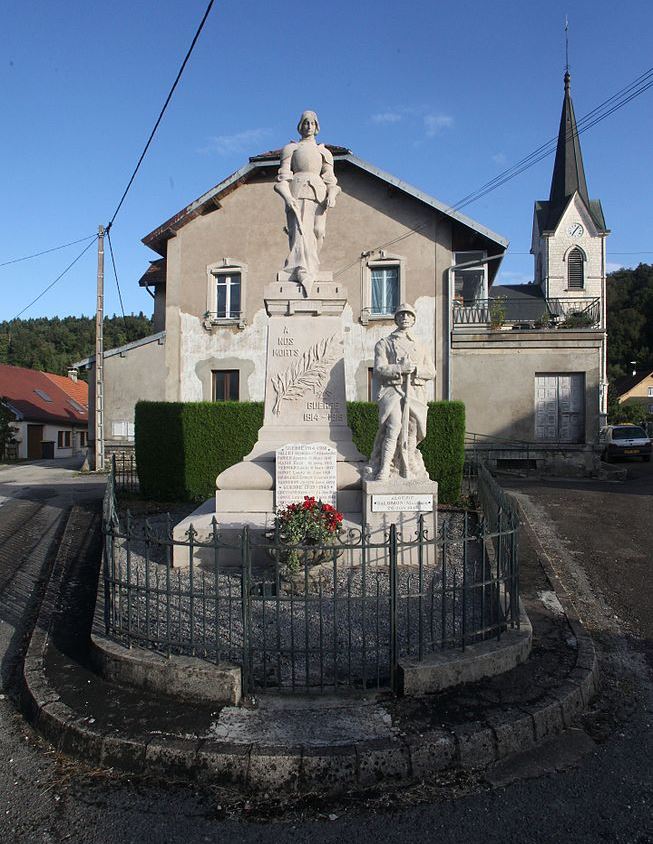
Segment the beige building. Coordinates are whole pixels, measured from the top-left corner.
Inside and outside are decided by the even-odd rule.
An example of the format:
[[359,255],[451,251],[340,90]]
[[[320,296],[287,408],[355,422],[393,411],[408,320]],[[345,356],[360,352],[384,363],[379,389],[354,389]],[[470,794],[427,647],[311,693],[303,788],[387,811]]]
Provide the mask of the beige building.
[[616,379],[614,386],[615,392],[617,396],[619,404],[628,405],[633,405],[638,404],[643,406],[647,413],[653,414],[653,371],[649,372],[635,372],[630,375]]
[[[417,310],[416,334],[432,353],[438,373],[427,398],[463,400],[467,407],[467,430],[478,442],[537,445],[542,451],[561,447],[586,451],[596,442],[606,399],[605,356],[605,226],[599,202],[589,200],[566,76],[561,128],[549,202],[536,202],[533,229],[534,283],[518,287],[497,287],[493,283],[509,242],[490,229],[356,157],[346,148],[329,146],[341,192],[329,213],[320,266],[348,291],[343,317],[347,399],[364,401],[375,397],[371,375],[375,343],[392,329],[395,305],[408,300]],[[154,295],[154,336],[105,353],[105,438],[109,447],[133,441],[133,407],[142,398],[172,401],[264,400],[266,332],[269,320],[263,302],[264,287],[275,281],[287,254],[283,204],[274,189],[280,150],[252,157],[247,164],[151,232],[142,241],[158,255],[140,281]],[[92,367],[93,358],[76,364]]]

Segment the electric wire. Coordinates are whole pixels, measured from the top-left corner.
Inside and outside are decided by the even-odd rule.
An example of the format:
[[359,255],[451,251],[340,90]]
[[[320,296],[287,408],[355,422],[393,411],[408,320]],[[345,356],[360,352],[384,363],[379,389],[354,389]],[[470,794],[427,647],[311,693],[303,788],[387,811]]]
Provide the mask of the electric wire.
[[126,320],[120,284],[119,283],[114,253],[110,233],[110,231],[107,231],[107,237],[114,276],[117,288],[121,311],[126,334],[128,339],[128,328]]
[[[653,86],[653,68],[651,68],[633,82],[604,101],[577,121],[575,133],[571,129],[567,134],[565,140],[577,137],[614,113]],[[548,156],[554,152],[557,147],[558,136],[556,136],[474,191],[461,199],[449,207],[448,211],[456,211],[476,201],[506,183]]]
[[214,0],[210,0],[201,21],[176,77],[142,152],[118,204],[107,226],[107,232],[111,228],[121,208],[142,163],[175,90],[179,82],[206,21],[213,5]]
[[8,260],[0,263],[0,267],[6,266],[31,259],[37,257],[57,251],[76,244],[90,240],[96,237],[96,233],[88,236],[54,247],[29,255],[18,258]]
[[[577,121],[576,126],[578,136],[618,110],[653,86],[653,67],[645,71],[614,94],[607,98]],[[444,210],[445,213],[455,212],[500,187],[549,155],[557,148],[558,135],[556,135],[495,177]],[[368,250],[369,254],[386,248],[422,230],[430,225],[429,221],[408,229],[404,234]],[[333,274],[337,278],[357,263],[359,259],[355,260]],[[566,141],[574,134],[570,131],[567,135]]]
[[[93,240],[86,245],[82,251],[45,289],[41,291],[41,293],[19,312],[13,319],[14,320],[18,319],[26,311],[33,305],[59,281],[63,278],[66,274],[81,258],[90,248],[93,244]],[[93,236],[97,238],[97,235]]]

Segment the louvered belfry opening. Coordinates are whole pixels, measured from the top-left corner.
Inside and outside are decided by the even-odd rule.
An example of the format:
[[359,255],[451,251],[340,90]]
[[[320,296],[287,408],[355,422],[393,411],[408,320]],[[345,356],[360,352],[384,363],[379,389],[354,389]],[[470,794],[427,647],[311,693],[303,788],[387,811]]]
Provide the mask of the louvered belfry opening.
[[568,254],[568,289],[579,290],[584,288],[584,261],[582,252],[579,248],[575,248]]

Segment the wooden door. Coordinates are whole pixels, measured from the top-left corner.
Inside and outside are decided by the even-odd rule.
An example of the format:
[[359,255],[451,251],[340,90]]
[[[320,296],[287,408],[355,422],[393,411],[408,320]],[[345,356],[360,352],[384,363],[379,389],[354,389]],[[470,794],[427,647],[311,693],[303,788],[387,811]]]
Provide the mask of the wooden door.
[[27,428],[28,438],[28,446],[27,459],[41,459],[42,455],[43,425],[28,424]]

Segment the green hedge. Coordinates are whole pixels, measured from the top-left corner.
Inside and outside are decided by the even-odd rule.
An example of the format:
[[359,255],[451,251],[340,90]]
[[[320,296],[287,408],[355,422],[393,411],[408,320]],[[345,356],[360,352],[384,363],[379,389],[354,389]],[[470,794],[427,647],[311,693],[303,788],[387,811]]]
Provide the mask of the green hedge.
[[[135,427],[136,455],[141,491],[145,497],[160,500],[205,500],[215,493],[215,478],[221,471],[238,462],[250,451],[256,442],[258,430],[263,424],[263,403],[222,402],[218,403],[172,403],[143,401],[136,404]],[[439,500],[443,503],[454,503],[459,499],[463,472],[465,419],[464,404],[460,402],[435,402],[429,404],[427,436],[421,447],[429,475],[439,483]],[[364,455],[370,456],[378,424],[377,405],[369,402],[347,402],[348,419],[355,444]]]
[[220,472],[241,460],[255,445],[259,428],[263,425],[263,403],[227,402],[174,403],[141,401],[137,403],[135,417],[135,448],[141,492],[145,497],[162,501],[185,500],[204,500],[215,494],[215,479]]

